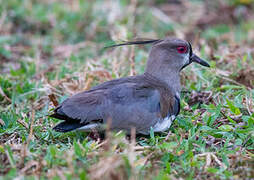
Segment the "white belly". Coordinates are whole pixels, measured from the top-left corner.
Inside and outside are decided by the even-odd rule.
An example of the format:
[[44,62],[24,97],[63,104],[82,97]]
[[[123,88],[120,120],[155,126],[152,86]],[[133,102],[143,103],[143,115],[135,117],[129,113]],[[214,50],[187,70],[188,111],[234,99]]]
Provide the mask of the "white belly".
[[[170,127],[172,123],[175,119],[176,118],[173,114],[172,116],[167,117],[162,120],[158,120],[158,121],[153,127],[154,132],[161,132],[165,131],[170,128]],[[99,123],[91,123],[93,124],[89,124],[85,126],[81,127],[76,130],[81,131],[83,131],[88,132],[92,130],[92,129],[97,130],[103,130],[103,125]],[[138,133],[145,134],[149,134],[149,132],[140,132]]]
[[165,131],[170,128],[170,127],[172,123],[176,117],[173,115],[168,117],[167,117],[162,120],[163,121],[158,121],[154,126],[153,128],[154,132],[160,132]]
[[80,131],[89,132],[93,130],[101,130],[102,126],[102,124],[98,123],[91,123],[93,124],[89,124],[81,127],[76,130]]

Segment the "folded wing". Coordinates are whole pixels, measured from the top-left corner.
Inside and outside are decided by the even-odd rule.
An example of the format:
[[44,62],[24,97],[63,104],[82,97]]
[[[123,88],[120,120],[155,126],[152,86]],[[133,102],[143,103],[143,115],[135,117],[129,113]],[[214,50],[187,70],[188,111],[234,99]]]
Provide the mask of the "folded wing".
[[58,131],[64,132],[79,128],[91,127],[91,124],[96,123],[106,123],[110,120],[111,128],[117,130],[125,130],[130,131],[131,127],[135,127],[137,131],[141,133],[149,131],[152,126],[160,119],[171,113],[175,114],[177,110],[176,106],[172,106],[172,98],[171,94],[165,94],[168,90],[164,88],[159,88],[148,81],[146,81],[139,76],[140,79],[128,79],[124,78],[124,81],[119,80],[105,83],[95,87],[89,91],[85,91],[75,95],[67,99],[55,109],[55,113],[51,116],[65,121],[57,125],[54,129]]

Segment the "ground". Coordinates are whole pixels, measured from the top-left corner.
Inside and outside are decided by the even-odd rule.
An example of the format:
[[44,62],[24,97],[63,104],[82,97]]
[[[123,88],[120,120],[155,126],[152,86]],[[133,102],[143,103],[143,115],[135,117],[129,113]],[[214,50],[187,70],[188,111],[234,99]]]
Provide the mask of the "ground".
[[[181,179],[254,179],[254,63],[254,0],[226,0],[222,1],[196,0],[130,0],[87,1],[57,0],[0,0],[0,168],[0,179],[22,178],[27,179]],[[126,138],[123,132],[108,132],[104,141],[96,140],[86,133],[77,132],[63,133],[53,132],[52,127],[60,121],[49,117],[56,103],[61,102],[69,96],[77,92],[88,89],[97,84],[111,79],[143,73],[150,46],[131,46],[109,49],[103,47],[127,40],[138,38],[163,38],[167,36],[173,36],[190,41],[195,52],[210,63],[211,69],[192,64],[181,73],[182,78],[181,111],[169,131],[161,134],[154,134],[152,130],[148,137],[136,137]]]

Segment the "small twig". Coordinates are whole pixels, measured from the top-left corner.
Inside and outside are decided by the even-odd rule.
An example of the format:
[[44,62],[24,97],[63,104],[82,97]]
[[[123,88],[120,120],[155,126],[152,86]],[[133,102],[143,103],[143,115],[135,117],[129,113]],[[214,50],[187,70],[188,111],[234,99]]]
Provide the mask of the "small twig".
[[27,140],[27,144],[29,144],[32,138],[33,134],[33,127],[35,116],[35,111],[36,110],[32,109],[31,120],[29,131],[29,135]]
[[56,108],[57,107],[59,103],[58,102],[56,99],[56,96],[53,94],[49,94],[48,96],[50,100],[53,104]]
[[171,131],[169,131],[165,139],[166,142],[169,138],[171,134]]
[[131,145],[134,146],[135,146],[136,142],[136,128],[132,127],[131,130]]

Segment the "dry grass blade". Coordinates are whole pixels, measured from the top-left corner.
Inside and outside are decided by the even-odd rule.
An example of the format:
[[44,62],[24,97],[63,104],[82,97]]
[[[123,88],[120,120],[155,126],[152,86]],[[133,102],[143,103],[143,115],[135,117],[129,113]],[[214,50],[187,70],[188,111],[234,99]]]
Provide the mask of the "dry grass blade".
[[152,147],[148,146],[136,146],[134,147],[135,151],[143,151]]
[[5,125],[5,123],[1,118],[0,120],[0,125],[3,126]]
[[135,66],[135,47],[133,46],[131,47],[130,60],[130,75],[132,76],[136,75]]
[[213,153],[211,154],[214,159],[218,165],[220,165],[224,170],[226,167],[226,165],[219,160],[217,156],[216,157],[214,153]]
[[32,110],[31,121],[29,131],[29,135],[27,140],[27,144],[29,144],[33,136],[33,127],[35,119],[35,110],[34,109]]
[[171,131],[169,131],[165,139],[166,142],[169,138],[171,134],[172,135]]
[[253,112],[254,114],[254,103],[252,98],[249,98],[246,94],[246,104],[247,110],[250,116],[251,115],[252,115]]
[[27,174],[29,170],[33,169],[32,170],[32,172],[37,172],[35,171],[39,170],[39,162],[37,161],[32,160],[28,162],[24,165],[26,166],[20,170],[20,173],[23,174]]
[[133,126],[131,129],[131,143],[129,144],[128,157],[129,161],[133,171],[134,171],[135,167],[134,163],[136,156],[135,150],[136,138],[136,130]]
[[[134,37],[136,36],[136,30],[135,26],[136,14],[137,4],[137,0],[131,0],[131,7],[132,11],[131,12],[133,15],[131,19],[132,32]],[[135,47],[133,46],[131,47],[130,60],[130,74],[131,76],[136,75],[135,66]]]
[[12,168],[16,168],[15,162],[14,162],[13,158],[8,150],[5,150],[5,152],[7,156],[9,162]]
[[[16,121],[20,124],[29,132],[29,137],[32,138],[30,136],[34,136],[37,140],[41,140],[40,139],[37,135],[33,133],[33,129],[31,129],[31,125],[30,124],[30,129],[28,125],[25,121],[23,121],[20,119],[19,119]],[[31,123],[35,123],[33,122],[32,121],[35,121],[33,120],[32,120],[31,122]],[[45,139],[44,141],[46,141]]]
[[212,159],[213,158],[216,163],[224,169],[226,168],[226,165],[220,161],[216,155],[214,154],[216,153],[211,152],[207,152],[205,153],[204,153],[196,155],[197,157],[204,156],[206,157],[206,164],[204,168],[206,169],[211,165]]
[[210,166],[211,162],[211,154],[209,152],[206,156],[206,164],[204,168],[206,169]]
[[6,95],[2,89],[0,85],[0,95],[2,95],[10,104],[12,102],[11,99],[7,96]]
[[27,131],[29,131],[29,127],[28,124],[20,119],[18,119],[17,122],[23,126]]
[[0,33],[3,28],[3,25],[5,20],[7,16],[7,12],[6,11],[2,11],[1,13],[0,22]]
[[118,155],[115,155],[101,159],[99,163],[96,164],[90,168],[89,172],[91,172],[91,179],[108,179],[106,178],[111,176],[110,175],[114,173],[117,167],[118,167],[123,163],[122,158]]

